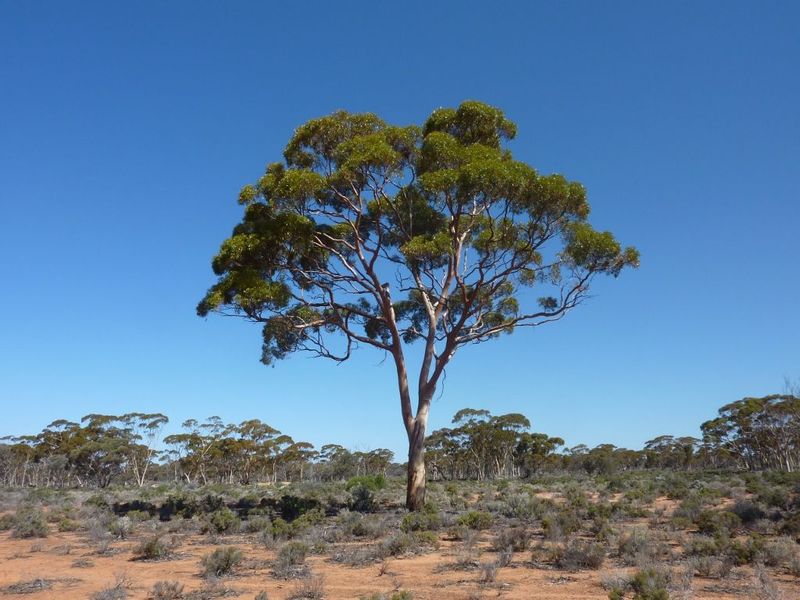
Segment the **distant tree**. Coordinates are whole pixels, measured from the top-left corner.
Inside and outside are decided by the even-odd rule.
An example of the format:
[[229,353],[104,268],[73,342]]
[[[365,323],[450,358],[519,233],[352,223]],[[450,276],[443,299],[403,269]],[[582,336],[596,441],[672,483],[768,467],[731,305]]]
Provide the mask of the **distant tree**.
[[776,394],[758,398],[745,398],[728,404],[719,409],[719,416],[702,424],[701,428],[705,445],[713,449],[717,455],[744,469],[778,469],[792,472],[797,470],[800,463],[800,397],[790,394]]
[[[611,233],[595,231],[588,223],[589,208],[584,187],[559,175],[540,175],[527,164],[515,160],[502,143],[515,137],[517,127],[497,108],[473,101],[434,111],[422,127],[389,125],[374,114],[351,114],[343,111],[310,121],[297,129],[284,151],[285,162],[270,164],[257,184],[244,186],[239,197],[245,215],[212,262],[218,279],[197,307],[201,317],[214,311],[243,317],[263,325],[262,362],[269,364],[299,350],[337,361],[347,360],[358,344],[373,347],[392,357],[396,373],[402,418],[409,441],[407,507],[415,511],[424,505],[426,482],[424,444],[431,400],[447,366],[460,348],[489,340],[524,326],[533,327],[559,319],[586,298],[592,278],[599,273],[617,276],[624,267],[638,265],[638,251],[620,246]],[[419,371],[414,379],[407,370],[408,345],[421,342]]]

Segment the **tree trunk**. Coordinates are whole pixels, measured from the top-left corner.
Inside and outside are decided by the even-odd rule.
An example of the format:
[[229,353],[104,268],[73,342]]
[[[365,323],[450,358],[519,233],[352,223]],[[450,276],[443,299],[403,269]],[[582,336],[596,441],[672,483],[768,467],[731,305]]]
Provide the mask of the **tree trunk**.
[[425,502],[426,485],[425,450],[424,446],[427,420],[427,405],[419,412],[414,420],[411,432],[409,434],[409,448],[407,482],[407,495],[406,508],[411,511],[419,511],[423,509]]

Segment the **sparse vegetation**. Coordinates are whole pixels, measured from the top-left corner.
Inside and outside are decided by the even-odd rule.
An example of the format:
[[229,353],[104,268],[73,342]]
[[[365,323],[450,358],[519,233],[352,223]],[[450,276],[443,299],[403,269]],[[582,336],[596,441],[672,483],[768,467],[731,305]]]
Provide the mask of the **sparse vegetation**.
[[236,566],[240,564],[243,558],[242,552],[234,547],[219,548],[204,556],[201,562],[202,572],[205,577],[220,577],[231,573]]

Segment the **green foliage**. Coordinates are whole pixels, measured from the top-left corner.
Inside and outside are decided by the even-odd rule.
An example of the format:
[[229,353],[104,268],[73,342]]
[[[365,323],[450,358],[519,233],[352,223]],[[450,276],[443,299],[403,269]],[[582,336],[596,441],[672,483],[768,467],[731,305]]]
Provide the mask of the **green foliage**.
[[45,515],[41,510],[35,509],[20,509],[13,518],[12,537],[24,539],[27,538],[44,538],[48,536],[49,532],[48,524]]
[[219,577],[231,573],[236,566],[241,563],[243,556],[240,550],[234,547],[219,548],[204,556],[201,561],[202,570],[205,577]]
[[233,533],[238,532],[241,525],[240,520],[236,514],[227,507],[223,507],[207,515],[205,521],[205,529],[214,533],[220,534]]
[[133,553],[134,560],[157,560],[167,558],[172,552],[172,547],[169,543],[165,541],[161,535],[156,534],[147,538],[134,548]]
[[481,530],[488,529],[493,524],[493,518],[490,513],[481,511],[470,511],[461,515],[460,515],[457,521],[458,524],[475,530]]
[[726,511],[704,511],[699,514],[695,520],[699,532],[703,534],[717,536],[728,536],[735,532],[741,525],[741,520],[737,515],[732,512]]
[[663,569],[650,568],[639,571],[635,573],[630,582],[630,586],[634,593],[633,600],[669,600],[668,586],[670,582],[669,570]]
[[441,518],[439,512],[429,504],[424,511],[416,512],[411,512],[405,515],[401,522],[400,529],[404,532],[408,533],[412,532],[437,530],[441,525]]
[[278,561],[283,564],[289,566],[296,566],[301,565],[304,563],[309,552],[309,548],[307,544],[297,541],[290,541],[283,545],[278,552]]
[[357,487],[363,487],[370,491],[375,492],[385,489],[386,481],[384,474],[377,474],[375,475],[365,475],[353,477],[348,480],[344,488],[349,491]]
[[350,509],[354,511],[363,513],[373,511],[375,507],[374,494],[370,488],[360,484],[351,489],[351,494]]

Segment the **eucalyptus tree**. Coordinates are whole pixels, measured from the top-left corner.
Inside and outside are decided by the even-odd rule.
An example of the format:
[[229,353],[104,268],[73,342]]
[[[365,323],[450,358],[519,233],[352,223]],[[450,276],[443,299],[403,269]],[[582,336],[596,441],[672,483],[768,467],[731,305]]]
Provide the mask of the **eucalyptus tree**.
[[[542,175],[529,165],[515,159],[504,143],[515,137],[516,127],[500,109],[470,100],[455,108],[436,109],[422,126],[393,126],[372,113],[354,114],[341,111],[308,122],[297,129],[284,150],[283,161],[269,164],[262,178],[239,192],[245,215],[212,261],[217,280],[197,306],[201,317],[213,311],[240,316],[263,325],[262,361],[268,365],[299,350],[339,362],[347,360],[357,346],[370,346],[390,356],[395,368],[402,419],[409,440],[407,506],[413,510],[423,507],[425,492],[424,442],[431,401],[446,368],[460,348],[490,340],[521,327],[535,327],[561,318],[586,298],[592,278],[599,273],[617,276],[624,267],[638,265],[638,251],[622,247],[610,232],[599,232],[588,224],[589,206],[583,186],[560,175]],[[412,376],[407,365],[412,344],[419,342],[419,371]]]
[[716,454],[722,456],[739,467],[752,470],[765,468],[785,470],[791,472],[796,471],[800,465],[800,397],[790,393],[771,395],[757,398],[749,397],[727,404],[718,410],[719,416],[702,424],[703,440],[706,445],[714,449]]

